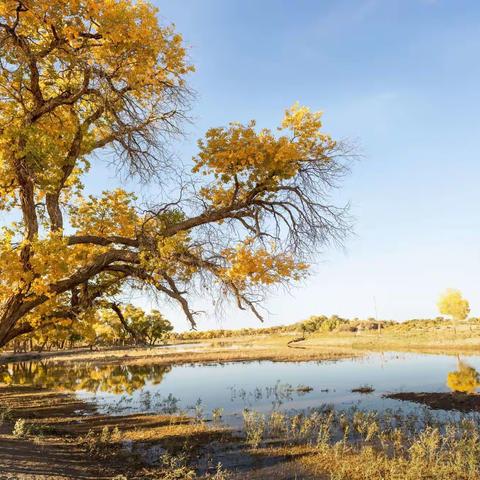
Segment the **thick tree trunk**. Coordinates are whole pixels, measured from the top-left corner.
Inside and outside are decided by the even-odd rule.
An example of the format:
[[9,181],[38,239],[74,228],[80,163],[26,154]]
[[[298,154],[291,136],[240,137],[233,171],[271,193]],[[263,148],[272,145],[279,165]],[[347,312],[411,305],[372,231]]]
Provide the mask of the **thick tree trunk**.
[[38,222],[35,204],[34,185],[31,174],[30,174],[24,157],[15,160],[14,164],[16,173],[17,180],[19,184],[20,198],[21,207],[26,231],[26,239],[33,241],[38,232]]
[[[0,348],[19,335],[30,332],[34,329],[26,323],[19,327],[15,327],[18,321],[38,306],[48,301],[49,297],[46,295],[41,295],[27,299],[24,293],[18,293],[11,296],[0,309]],[[60,280],[56,283],[49,286],[50,291],[58,295],[71,290],[84,283],[101,272],[109,268],[111,264],[117,261],[137,263],[138,259],[137,253],[126,250],[113,249],[97,256],[91,264],[79,269],[68,278]]]
[[17,322],[22,316],[21,307],[23,303],[23,295],[21,294],[11,296],[4,306],[0,314],[0,347],[4,346],[9,341],[15,337],[11,337],[11,332]]

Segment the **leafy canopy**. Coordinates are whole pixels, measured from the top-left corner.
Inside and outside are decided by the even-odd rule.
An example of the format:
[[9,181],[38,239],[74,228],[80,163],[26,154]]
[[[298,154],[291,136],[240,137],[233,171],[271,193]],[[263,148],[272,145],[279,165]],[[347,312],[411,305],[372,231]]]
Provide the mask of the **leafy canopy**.
[[[59,328],[72,322],[90,328],[96,321],[98,309],[113,304],[130,288],[152,293],[176,301],[193,327],[196,313],[190,307],[189,298],[198,293],[233,299],[240,309],[248,308],[261,319],[258,307],[268,288],[304,278],[312,255],[327,243],[341,241],[349,227],[346,209],[333,205],[328,195],[346,172],[345,147],[322,132],[321,115],[297,104],[287,110],[277,130],[257,129],[254,122],[210,129],[201,141],[190,171],[174,164],[165,146],[172,137],[181,132],[191,96],[186,81],[192,70],[181,36],[170,26],[159,25],[155,10],[148,2],[125,0],[52,0],[44,3],[31,0],[5,0],[0,6],[0,211],[16,221],[3,223],[0,241],[0,346],[21,334]],[[175,185],[173,197],[139,203],[135,195],[120,188],[95,196],[83,195],[83,179],[92,162],[101,161],[95,154],[103,150],[127,173],[149,182]]]
[[448,289],[447,291],[440,296],[438,303],[438,307],[441,314],[452,316],[451,317],[456,320],[465,320],[470,312],[470,308],[468,300],[464,299],[460,291],[452,289]]

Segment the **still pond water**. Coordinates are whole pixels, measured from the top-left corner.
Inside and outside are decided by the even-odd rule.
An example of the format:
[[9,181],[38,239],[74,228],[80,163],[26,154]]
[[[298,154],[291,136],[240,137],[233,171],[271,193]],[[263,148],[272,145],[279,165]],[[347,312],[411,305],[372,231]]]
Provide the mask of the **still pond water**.
[[[99,413],[124,414],[147,412],[172,413],[176,411],[185,411],[210,418],[213,409],[223,408],[223,421],[234,426],[240,424],[242,411],[246,408],[267,413],[275,409],[290,411],[306,410],[328,404],[340,409],[356,406],[365,409],[384,410],[388,408],[408,410],[419,407],[412,403],[382,398],[384,393],[404,391],[448,391],[446,384],[447,373],[457,368],[456,356],[394,353],[368,355],[364,357],[337,361],[286,363],[266,361],[238,363],[165,366],[161,365],[97,365],[86,363],[72,365],[43,362],[26,362],[0,366],[0,381],[75,391],[80,398],[95,404]],[[376,390],[372,393],[355,393],[351,390],[362,385],[370,385]],[[463,358],[473,367],[480,370],[480,355]]]

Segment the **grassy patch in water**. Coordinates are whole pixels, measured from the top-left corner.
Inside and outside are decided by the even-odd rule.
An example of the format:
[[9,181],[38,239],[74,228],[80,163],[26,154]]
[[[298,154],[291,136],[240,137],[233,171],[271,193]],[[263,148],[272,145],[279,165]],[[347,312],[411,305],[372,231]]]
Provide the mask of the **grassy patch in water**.
[[288,416],[277,412],[263,418],[255,425],[245,424],[247,441],[252,428],[255,434],[254,454],[261,458],[285,457],[296,463],[296,471],[304,472],[299,478],[323,478],[333,480],[418,480],[422,479],[457,480],[472,480],[480,478],[480,417],[460,417],[444,419],[431,415],[427,410],[420,414],[405,414],[400,411],[389,411],[383,414],[352,409],[346,412],[337,412],[328,408],[321,411],[315,411],[307,415]]
[[354,393],[369,394],[374,392],[376,390],[370,385],[364,385],[351,389],[351,392]]

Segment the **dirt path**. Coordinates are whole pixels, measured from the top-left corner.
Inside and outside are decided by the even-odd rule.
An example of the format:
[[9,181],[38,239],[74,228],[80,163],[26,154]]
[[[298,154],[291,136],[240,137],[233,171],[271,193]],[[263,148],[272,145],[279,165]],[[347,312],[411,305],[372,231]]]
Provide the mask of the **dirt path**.
[[0,387],[0,413],[4,418],[0,423],[0,479],[17,479],[21,480],[42,479],[109,479],[113,477],[115,472],[109,467],[107,463],[94,460],[82,446],[70,435],[60,437],[49,434],[39,434],[31,436],[20,437],[11,434],[17,419],[21,418],[35,425],[48,426],[57,418],[68,418],[72,415],[78,415],[79,410],[85,413],[92,410],[90,406],[78,401],[72,396],[63,393],[44,391],[29,387]]
[[71,442],[64,440],[59,441],[43,439],[16,438],[7,432],[8,428],[1,428],[0,433],[0,479],[37,480],[48,480],[53,479],[57,480],[76,479],[88,480],[101,479],[110,479],[116,474],[106,464],[93,461],[85,450]]
[[[159,446],[161,451],[165,448],[180,451],[187,445],[192,452],[197,448],[229,438],[229,433],[225,428],[194,422],[188,417],[150,414],[137,414],[118,417],[96,414],[92,406],[77,399],[74,395],[24,386],[8,386],[0,384],[0,479],[31,480],[67,480],[111,479],[120,474],[126,475],[128,479],[143,478],[144,465],[140,453],[152,446]],[[22,435],[14,434],[15,424],[20,419],[25,422],[26,427]],[[107,441],[101,439],[105,430],[109,432]]]

